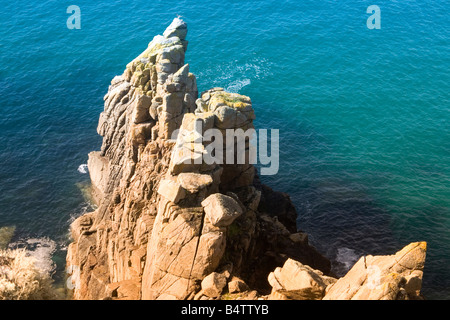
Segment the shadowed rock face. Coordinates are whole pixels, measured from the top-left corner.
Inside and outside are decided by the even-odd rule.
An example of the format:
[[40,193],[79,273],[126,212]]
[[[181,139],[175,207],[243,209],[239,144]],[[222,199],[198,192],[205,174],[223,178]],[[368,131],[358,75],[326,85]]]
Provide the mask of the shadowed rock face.
[[238,276],[254,288],[263,292],[271,290],[266,279],[270,271],[284,263],[290,257],[327,273],[330,269],[330,262],[309,246],[305,237],[295,237],[295,209],[286,194],[276,192],[259,182],[254,166],[247,163],[236,165],[208,164],[199,157],[209,145],[205,142],[193,140],[192,130],[195,123],[202,122],[204,130],[214,128],[220,130],[253,128],[254,112],[250,98],[215,88],[204,92],[198,100],[196,79],[185,62],[187,24],[177,17],[162,36],[156,36],[142,54],[128,64],[123,74],[114,78],[105,97],[105,107],[100,116],[97,132],[104,138],[101,150],[89,154],[88,166],[98,209],[77,219],[71,226],[73,241],[68,248],[67,265],[80,270],[80,281],[74,292],[74,299],[192,299],[199,294],[203,279],[223,279],[223,269],[227,274],[226,279],[232,279],[231,275]]

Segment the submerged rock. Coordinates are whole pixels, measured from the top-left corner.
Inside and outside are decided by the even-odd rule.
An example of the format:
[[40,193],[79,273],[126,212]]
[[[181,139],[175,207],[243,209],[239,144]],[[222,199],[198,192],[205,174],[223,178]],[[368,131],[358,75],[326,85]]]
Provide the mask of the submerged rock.
[[1,227],[0,230],[0,250],[6,249],[14,234],[16,229],[14,226],[11,226],[7,227]]

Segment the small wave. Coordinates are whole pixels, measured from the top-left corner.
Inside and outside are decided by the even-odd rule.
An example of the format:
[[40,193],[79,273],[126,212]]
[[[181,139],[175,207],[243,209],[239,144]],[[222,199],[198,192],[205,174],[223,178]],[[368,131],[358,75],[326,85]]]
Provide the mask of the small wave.
[[81,164],[78,168],[77,170],[82,174],[87,174],[88,172],[88,168],[87,164]]
[[226,91],[234,93],[239,93],[240,90],[244,87],[251,84],[251,80],[249,79],[245,79],[241,80],[237,80],[230,83],[225,89]]
[[345,248],[347,247],[343,247],[337,249],[336,261],[344,266],[346,272],[350,270],[352,266],[356,263],[359,258],[359,257],[353,249]]
[[8,247],[11,249],[25,249],[28,255],[35,258],[35,267],[40,270],[43,274],[52,275],[56,269],[56,265],[52,259],[53,255],[57,248],[56,242],[48,238],[45,237],[41,238],[32,238],[22,239],[17,241],[13,243],[10,243]]
[[273,64],[265,58],[251,58],[248,62],[230,61],[198,72],[197,76],[197,80],[202,79],[202,82],[209,87],[217,86],[221,87],[228,82],[229,84],[226,89],[227,91],[236,92],[236,93],[244,87],[250,84],[253,79],[261,80],[273,74],[271,70]]
[[91,212],[95,210],[96,208],[97,207],[93,204],[89,202],[83,202],[83,203],[79,205],[77,209],[72,213],[70,215],[68,220],[68,224],[70,224],[74,222],[77,218],[89,212]]

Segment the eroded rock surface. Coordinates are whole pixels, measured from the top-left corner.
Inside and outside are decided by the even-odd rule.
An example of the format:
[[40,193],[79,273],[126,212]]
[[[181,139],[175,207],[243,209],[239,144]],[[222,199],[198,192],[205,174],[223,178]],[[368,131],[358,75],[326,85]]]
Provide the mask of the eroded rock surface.
[[[202,294],[202,287],[206,278],[226,290],[228,281],[236,275],[253,289],[269,293],[270,286],[266,279],[273,269],[282,265],[289,257],[326,272],[330,271],[330,262],[307,243],[307,238],[298,236],[295,223],[296,213],[288,195],[274,191],[260,183],[254,166],[247,161],[242,164],[211,163],[203,158],[211,142],[199,140],[194,129],[201,122],[201,130],[216,129],[221,132],[227,129],[253,129],[254,110],[249,97],[214,88],[205,92],[198,98],[196,79],[185,62],[187,27],[185,22],[177,17],[161,36],[156,36],[142,54],[128,64],[123,74],[114,78],[105,97],[105,108],[99,117],[98,132],[104,138],[101,150],[89,154],[88,168],[98,209],[77,219],[71,226],[73,240],[68,249],[67,264],[80,271],[80,281],[74,292],[74,299],[177,299],[212,298],[216,293]],[[256,291],[250,291],[248,296],[257,297]],[[235,142],[224,140],[224,147]]]

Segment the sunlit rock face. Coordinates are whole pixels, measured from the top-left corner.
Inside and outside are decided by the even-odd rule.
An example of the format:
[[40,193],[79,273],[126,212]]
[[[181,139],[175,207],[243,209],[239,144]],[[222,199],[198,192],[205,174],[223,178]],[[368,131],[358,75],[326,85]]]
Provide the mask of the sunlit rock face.
[[71,226],[73,240],[68,249],[67,266],[76,266],[79,271],[79,282],[74,291],[74,299],[194,299],[202,296],[201,282],[209,275],[227,273],[227,281],[237,275],[253,289],[270,292],[267,275],[290,257],[326,272],[330,271],[330,263],[305,241],[294,241],[296,213],[288,195],[277,192],[260,183],[254,166],[247,160],[240,164],[208,163],[203,157],[209,146],[208,141],[196,141],[193,129],[196,123],[202,122],[202,130],[217,129],[220,133],[227,129],[253,129],[254,110],[249,97],[214,88],[198,95],[196,79],[185,59],[187,45],[187,24],[177,17],[162,35],[154,37],[145,51],[127,65],[123,74],[114,78],[105,97],[105,107],[99,118],[98,132],[103,138],[101,150],[90,153],[88,164],[93,194],[98,206],[96,211],[81,216]]

